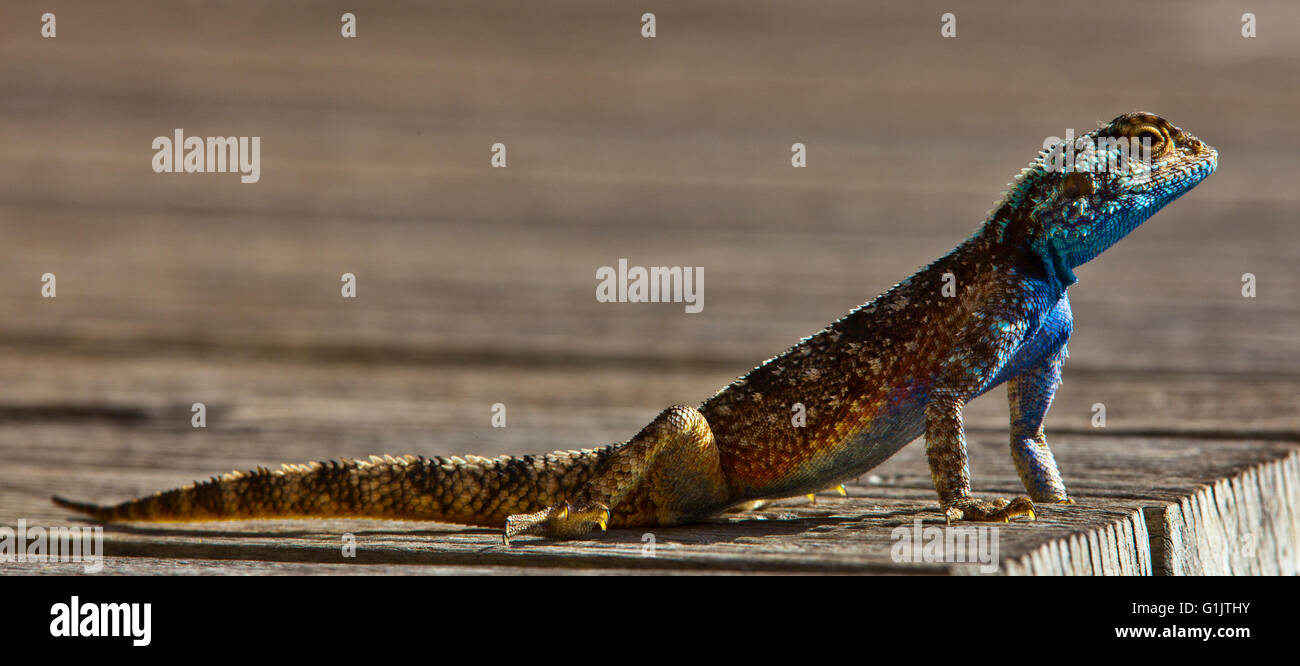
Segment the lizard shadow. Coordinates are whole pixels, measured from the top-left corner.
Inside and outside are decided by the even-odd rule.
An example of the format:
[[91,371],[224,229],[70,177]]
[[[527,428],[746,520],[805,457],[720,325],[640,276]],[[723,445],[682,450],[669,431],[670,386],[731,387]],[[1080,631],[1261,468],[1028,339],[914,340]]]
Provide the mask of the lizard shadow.
[[[935,510],[919,507],[915,509],[866,510],[847,515],[843,512],[810,513],[806,510],[794,511],[771,511],[724,514],[672,527],[620,528],[594,534],[592,539],[562,540],[525,536],[517,537],[513,544],[542,546],[642,542],[647,534],[683,545],[702,545],[733,542],[746,538],[789,536],[860,524],[864,529],[896,527],[910,522],[917,516],[935,516]],[[258,539],[325,537],[347,534],[374,537],[416,537],[436,539],[440,537],[489,535],[499,539],[500,528],[468,526],[438,523],[438,528],[397,529],[388,527],[339,530],[340,523],[355,522],[360,526],[373,521],[337,519],[319,529],[277,529],[273,530],[215,529],[142,526],[116,523],[104,524],[78,517],[75,522],[100,525],[105,532],[131,535],[212,538],[224,537]],[[412,521],[412,526],[425,524]]]
[[[257,539],[325,537],[337,537],[345,533],[361,536],[419,536],[432,537],[454,535],[469,535],[500,532],[495,528],[489,528],[443,524],[447,529],[335,529],[342,523],[350,521],[336,518],[330,525],[322,525],[320,529],[285,529],[281,530],[215,529],[141,526],[116,523],[103,524],[90,519],[77,517],[74,521],[88,525],[101,526],[106,533],[138,535],[143,536],[209,538],[225,537]],[[365,519],[356,519],[356,523],[364,523]],[[412,522],[412,526],[422,523]]]
[[738,542],[742,540],[796,536],[809,533],[828,532],[841,528],[859,526],[863,529],[893,529],[899,526],[910,525],[915,518],[929,516],[941,524],[944,520],[931,508],[919,507],[914,509],[900,509],[855,511],[850,516],[843,512],[810,514],[806,511],[797,512],[767,512],[748,514],[726,514],[672,527],[620,528],[586,539],[572,541],[548,539],[540,537],[519,537],[508,546],[564,547],[599,546],[603,544],[633,544],[640,546],[649,542],[646,535],[652,535],[655,543],[667,543],[686,547]]
[[[173,537],[166,542],[118,543],[105,549],[105,555],[148,556],[174,559],[197,558],[223,560],[340,563],[338,546],[321,544],[321,540],[338,541],[345,534],[353,534],[361,557],[353,562],[373,564],[474,565],[554,565],[558,562],[585,562],[589,567],[603,561],[638,567],[641,559],[626,556],[641,553],[648,543],[682,553],[717,544],[738,543],[760,551],[769,546],[768,540],[796,537],[819,539],[818,532],[829,536],[847,529],[889,531],[929,515],[941,522],[932,509],[878,509],[856,507],[847,511],[780,510],[716,516],[675,527],[631,528],[614,529],[579,540],[556,540],[539,537],[520,537],[507,544],[500,542],[500,529],[439,524],[436,528],[399,529],[390,525],[366,526],[359,519],[351,530],[340,521],[310,529],[261,530],[184,528],[104,524],[105,532],[146,537]],[[285,539],[312,539],[312,543],[290,542]],[[783,543],[782,551],[801,542]],[[540,561],[528,557],[529,552],[542,556]],[[659,559],[669,554],[660,551]]]

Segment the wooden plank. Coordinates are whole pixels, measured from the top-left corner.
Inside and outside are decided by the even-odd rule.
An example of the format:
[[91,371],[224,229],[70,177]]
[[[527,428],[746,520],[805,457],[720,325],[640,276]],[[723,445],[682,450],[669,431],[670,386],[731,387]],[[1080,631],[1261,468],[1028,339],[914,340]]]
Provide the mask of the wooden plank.
[[[54,397],[77,376],[105,378],[102,386],[82,386],[87,396],[55,416],[46,402],[0,411],[0,516],[46,524],[66,524],[70,516],[47,502],[51,492],[109,502],[166,488],[233,468],[382,452],[433,454],[527,452],[592,445],[627,437],[660,405],[689,394],[715,373],[644,373],[641,369],[607,368],[578,379],[561,369],[367,367],[246,361],[218,364],[192,359],[153,360],[50,357],[25,359],[46,372],[30,387]],[[594,568],[715,571],[968,572],[969,567],[893,562],[894,529],[910,529],[918,517],[931,527],[938,519],[920,444],[915,444],[850,488],[851,499],[823,496],[814,507],[801,500],[786,500],[756,514],[729,516],[689,527],[655,530],[658,558],[641,557],[642,531],[627,530],[573,544],[520,543],[502,548],[495,531],[406,523],[284,521],[108,529],[108,550],[115,556],[169,556],[221,567],[226,560],[265,561],[268,567],[295,562],[340,563],[339,534],[361,534],[362,564],[417,567],[479,564],[584,571]],[[1295,448],[1285,441],[1234,441],[1215,432],[1175,431],[1162,437],[1124,435],[1122,430],[1078,428],[1052,435],[1055,452],[1081,506],[1046,509],[1037,524],[1002,526],[999,546],[1003,573],[1175,573],[1215,571],[1202,566],[1173,569],[1147,551],[1147,517],[1167,506],[1172,517],[1208,484],[1239,477],[1235,487],[1260,489],[1250,496],[1242,491],[1230,533],[1278,555],[1260,562],[1260,572],[1295,569],[1296,522],[1277,506],[1290,506],[1295,484],[1258,482],[1295,473]],[[976,488],[983,493],[1015,494],[1020,488],[1006,450],[1005,405],[994,395],[974,403],[970,445]],[[204,431],[190,429],[188,404],[171,402],[178,387],[152,382],[201,377],[206,397],[218,396]],[[1181,558],[1205,557],[1222,537],[1205,536],[1225,519],[1201,516],[1178,522]],[[1213,399],[1217,385],[1174,374],[1164,392],[1185,396],[1174,403],[1195,409]],[[524,405],[502,430],[487,425],[493,397],[505,386],[515,387],[505,402]],[[1118,380],[1085,374],[1070,384],[1086,395],[1104,394],[1089,383],[1116,384]],[[8,359],[0,368],[33,376],[18,359]],[[116,396],[121,403],[96,403],[94,393]],[[1086,425],[1086,407],[1069,420]],[[1134,393],[1149,395],[1159,391],[1131,387]]]
[[1296,554],[1300,547],[1296,537],[1296,506],[1300,506],[1300,490],[1297,483],[1300,473],[1298,457],[1294,455],[1251,469],[1235,477],[1220,480],[1175,503],[1158,507],[1148,514],[1157,573],[1163,575],[1220,575],[1239,574],[1296,575],[1300,561]]
[[[851,498],[821,497],[815,506],[791,499],[751,515],[728,516],[682,527],[615,531],[586,540],[565,543],[521,538],[510,546],[501,545],[497,531],[453,526],[361,521],[273,521],[170,526],[111,526],[106,529],[106,551],[110,556],[194,560],[193,566],[223,568],[226,560],[265,562],[269,571],[282,563],[313,563],[354,566],[413,567],[503,566],[506,574],[542,568],[548,571],[635,570],[821,572],[872,573],[977,573],[975,565],[896,561],[892,556],[900,528],[907,533],[919,518],[927,528],[941,525],[928,489],[850,485]],[[1136,492],[1120,498],[1085,490],[1077,494],[1079,507],[1043,509],[1037,522],[996,526],[1001,574],[1151,574],[1153,566],[1141,504],[1157,498]],[[1165,554],[1178,553],[1177,561],[1158,562],[1155,573],[1295,573],[1300,562],[1295,556],[1298,537],[1294,522],[1249,522],[1250,513],[1229,503],[1217,509],[1203,492],[1163,506],[1168,515],[1177,516],[1191,506],[1195,519],[1168,519],[1179,531],[1167,537]],[[1287,456],[1232,477],[1250,484],[1259,472],[1295,474],[1297,458],[1293,450]],[[356,536],[358,558],[346,561],[340,553],[343,533]],[[1224,554],[1226,535],[1239,545],[1248,539],[1265,557],[1241,550]],[[646,556],[646,534],[654,534],[654,556]],[[1224,518],[1234,515],[1241,520],[1223,532]],[[1290,496],[1268,495],[1272,502],[1294,500],[1294,485]],[[1151,495],[1175,498],[1181,491],[1162,490]],[[33,507],[33,514],[49,514],[49,510]],[[1116,448],[1133,446],[1121,440]],[[67,522],[51,518],[47,524]]]

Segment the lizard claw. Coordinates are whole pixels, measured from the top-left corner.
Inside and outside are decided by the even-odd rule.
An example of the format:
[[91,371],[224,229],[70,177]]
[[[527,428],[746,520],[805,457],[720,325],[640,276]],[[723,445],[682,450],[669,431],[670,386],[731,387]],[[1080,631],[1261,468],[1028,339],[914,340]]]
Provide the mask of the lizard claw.
[[[843,484],[839,484],[829,489],[834,489],[842,496],[848,496],[846,488]],[[816,493],[808,493],[806,496],[809,500],[811,504],[816,505]]]

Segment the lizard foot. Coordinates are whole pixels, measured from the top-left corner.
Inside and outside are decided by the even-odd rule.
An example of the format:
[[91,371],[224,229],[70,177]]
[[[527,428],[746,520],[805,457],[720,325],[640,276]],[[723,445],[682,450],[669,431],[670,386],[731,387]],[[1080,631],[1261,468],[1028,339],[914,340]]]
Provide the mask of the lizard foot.
[[1033,509],[1033,503],[1029,498],[1021,496],[1010,501],[1000,498],[990,501],[981,500],[973,498],[964,498],[944,508],[945,517],[949,523],[960,520],[964,520],[984,522],[1009,522],[1011,518],[1019,516],[1027,516],[1031,521],[1036,518]]
[[522,534],[534,534],[557,539],[569,539],[581,537],[598,525],[603,532],[607,527],[610,516],[609,508],[603,504],[593,502],[578,504],[572,504],[565,502],[531,514],[514,514],[507,517],[503,538],[507,545],[512,537]]

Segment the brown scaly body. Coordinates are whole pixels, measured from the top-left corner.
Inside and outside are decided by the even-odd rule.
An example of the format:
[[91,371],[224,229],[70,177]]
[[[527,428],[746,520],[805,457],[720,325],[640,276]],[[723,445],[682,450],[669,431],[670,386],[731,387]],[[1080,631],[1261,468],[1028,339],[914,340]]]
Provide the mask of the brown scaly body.
[[[948,519],[1000,520],[1033,515],[1033,502],[1071,503],[1042,429],[1059,380],[1072,320],[1066,289],[1076,281],[1072,269],[1095,257],[1169,202],[1191,189],[1217,167],[1217,151],[1152,113],[1132,113],[1078,138],[1098,148],[1083,152],[1073,169],[1057,170],[1043,153],[1019,176],[979,230],[966,242],[891,290],[725,387],[699,407],[671,406],[626,443],[601,449],[499,459],[389,457],[237,473],[107,508],[55,498],[55,502],[101,520],[177,521],[253,518],[346,517],[426,520],[504,527],[506,538],[525,532],[569,539],[610,523],[616,527],[675,525],[755,500],[793,496],[827,488],[874,467],[922,433],[939,504]],[[1012,501],[973,498],[961,415],[965,403],[1007,382],[1011,416],[1011,454],[1028,494]],[[1149,160],[1120,159],[1130,142],[1147,142]],[[802,409],[806,420],[791,418]]]

